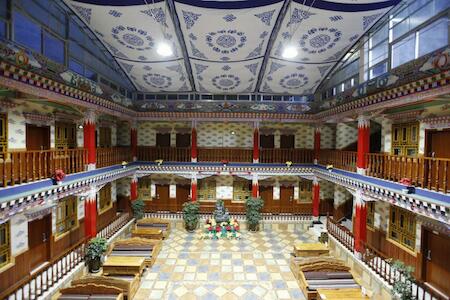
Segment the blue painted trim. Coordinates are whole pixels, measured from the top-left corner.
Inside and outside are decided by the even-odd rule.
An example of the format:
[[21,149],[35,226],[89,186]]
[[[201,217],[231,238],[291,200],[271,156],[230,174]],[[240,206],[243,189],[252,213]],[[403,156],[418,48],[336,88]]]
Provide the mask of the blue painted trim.
[[139,60],[127,59],[122,57],[116,56],[113,55],[113,57],[122,61],[134,62],[135,63],[145,63],[143,64],[150,63],[157,63],[174,62],[179,61],[184,59],[185,58],[181,57],[165,60],[155,61],[145,61]]
[[392,0],[380,2],[372,3],[364,3],[360,4],[352,3],[337,3],[328,1],[320,0],[292,0],[295,2],[307,6],[311,6],[314,8],[334,11],[347,12],[357,12],[375,10],[391,7],[399,3],[401,0]]
[[281,9],[277,17],[277,19],[273,28],[267,44],[265,54],[259,71],[256,85],[254,91],[259,92],[267,66],[272,49],[277,37],[283,21],[286,16],[287,11],[292,0],[285,0]]
[[227,61],[217,60],[199,59],[201,58],[191,57],[191,56],[188,58],[197,61],[205,62],[220,63],[227,64],[234,63],[247,62],[260,59],[264,57],[262,56],[260,56],[248,59],[238,60],[233,60]]

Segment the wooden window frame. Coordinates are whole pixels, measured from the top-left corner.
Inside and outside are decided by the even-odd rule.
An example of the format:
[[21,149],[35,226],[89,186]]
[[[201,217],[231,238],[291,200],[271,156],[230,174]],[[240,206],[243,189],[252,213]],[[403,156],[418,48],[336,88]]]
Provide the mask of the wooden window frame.
[[101,188],[98,194],[99,211],[99,215],[109,210],[112,206],[111,187],[111,183],[107,184]]
[[[251,184],[248,180],[234,180],[233,183],[233,202],[244,202],[247,198],[252,196],[251,189],[249,189],[249,188]],[[240,199],[236,198],[240,197]]]
[[0,121],[3,125],[2,126],[3,130],[1,131],[0,132],[0,158],[4,158],[4,153],[7,152],[8,148],[8,117],[7,113],[0,113]]
[[[400,123],[392,124],[391,133],[391,138],[392,142],[391,147],[391,154],[396,155],[415,157],[418,155],[419,134],[420,126],[419,122],[412,122],[408,123]],[[398,150],[398,153],[395,151]]]
[[367,207],[367,215],[366,222],[367,228],[374,230],[375,230],[375,224],[374,226],[375,218],[375,202],[373,201],[371,201],[366,203]]
[[[398,244],[402,247],[406,249],[415,253],[416,239],[416,226],[417,222],[415,214],[399,207],[391,205],[389,213],[389,218],[388,239]],[[408,245],[405,241],[406,238],[412,241],[412,245]]]
[[[54,236],[59,237],[77,228],[78,226],[78,200],[76,196],[70,196],[64,198],[58,202],[56,209],[56,232]],[[61,225],[64,225],[64,231],[60,231]],[[70,204],[72,204],[72,209],[70,209]],[[67,206],[67,202],[69,202],[69,206]],[[62,211],[65,210],[65,212]]]
[[[217,184],[215,178],[212,179],[208,178],[206,179],[202,179],[198,181],[198,189],[197,193],[198,193],[197,197],[199,201],[208,202],[215,202],[217,196],[216,192]],[[212,195],[211,200],[208,196]]]
[[0,269],[8,265],[11,261],[11,250],[10,231],[10,223],[9,221],[2,224],[0,224],[0,231],[5,229],[5,242],[4,244],[0,244],[0,256],[5,255],[6,255],[6,259],[4,263],[0,263]]

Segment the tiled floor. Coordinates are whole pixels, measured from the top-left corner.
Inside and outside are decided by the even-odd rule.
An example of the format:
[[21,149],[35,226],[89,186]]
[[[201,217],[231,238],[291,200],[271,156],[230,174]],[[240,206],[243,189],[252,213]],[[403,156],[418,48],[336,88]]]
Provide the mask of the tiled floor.
[[168,239],[163,241],[163,248],[153,267],[145,272],[139,289],[136,295],[135,300],[148,299],[256,299],[305,299],[289,267],[289,259],[294,243],[299,242],[308,242],[318,240],[308,230],[308,224],[268,224],[260,232],[252,233],[243,228],[241,240],[199,240],[200,232],[188,233],[182,228],[182,223],[177,223],[172,230]]

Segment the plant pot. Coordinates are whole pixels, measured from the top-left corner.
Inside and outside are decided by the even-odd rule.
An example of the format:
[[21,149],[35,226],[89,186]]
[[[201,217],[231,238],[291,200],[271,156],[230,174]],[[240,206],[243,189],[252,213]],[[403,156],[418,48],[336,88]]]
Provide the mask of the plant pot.
[[415,187],[413,186],[406,186],[402,189],[402,193],[403,192],[407,194],[414,194],[415,192]]
[[254,232],[259,231],[259,224],[248,224],[248,230]]
[[92,273],[98,273],[100,271],[101,263],[101,259],[99,258],[95,258],[97,259],[93,259],[89,260],[88,264],[89,272]]
[[198,223],[197,221],[197,223],[188,225],[188,224],[185,223],[185,229],[189,232],[191,233],[195,231],[197,227]]
[[62,181],[59,181],[54,178],[52,178],[52,184],[55,185],[62,185]]

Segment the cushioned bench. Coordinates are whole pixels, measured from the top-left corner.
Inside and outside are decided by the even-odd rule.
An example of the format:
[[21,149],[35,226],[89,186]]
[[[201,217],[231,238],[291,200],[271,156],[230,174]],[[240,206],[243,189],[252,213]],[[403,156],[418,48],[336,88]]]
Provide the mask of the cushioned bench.
[[150,228],[158,229],[162,230],[163,234],[163,238],[167,238],[170,232],[171,226],[170,222],[166,220],[158,218],[145,218],[138,220],[136,224],[135,229],[138,229],[143,228],[141,229]]
[[140,257],[146,258],[144,262],[146,267],[151,267],[155,261],[161,249],[161,241],[137,237],[132,237],[134,238],[125,239],[114,242],[110,247],[107,253],[108,256],[117,256]]
[[111,287],[116,289],[120,291],[125,299],[132,299],[137,291],[140,283],[140,278],[138,275],[130,276],[122,275],[124,276],[86,276],[80,279],[73,280],[71,284],[73,286],[94,284],[95,285],[101,285]]
[[91,283],[80,283],[67,288],[61,289],[59,292],[61,295],[56,299],[61,300],[120,300],[125,299],[121,289],[107,285]]
[[160,229],[154,228],[146,228],[140,227],[132,230],[131,235],[133,237],[139,237],[149,239],[161,240],[164,238],[163,233],[164,232]]

